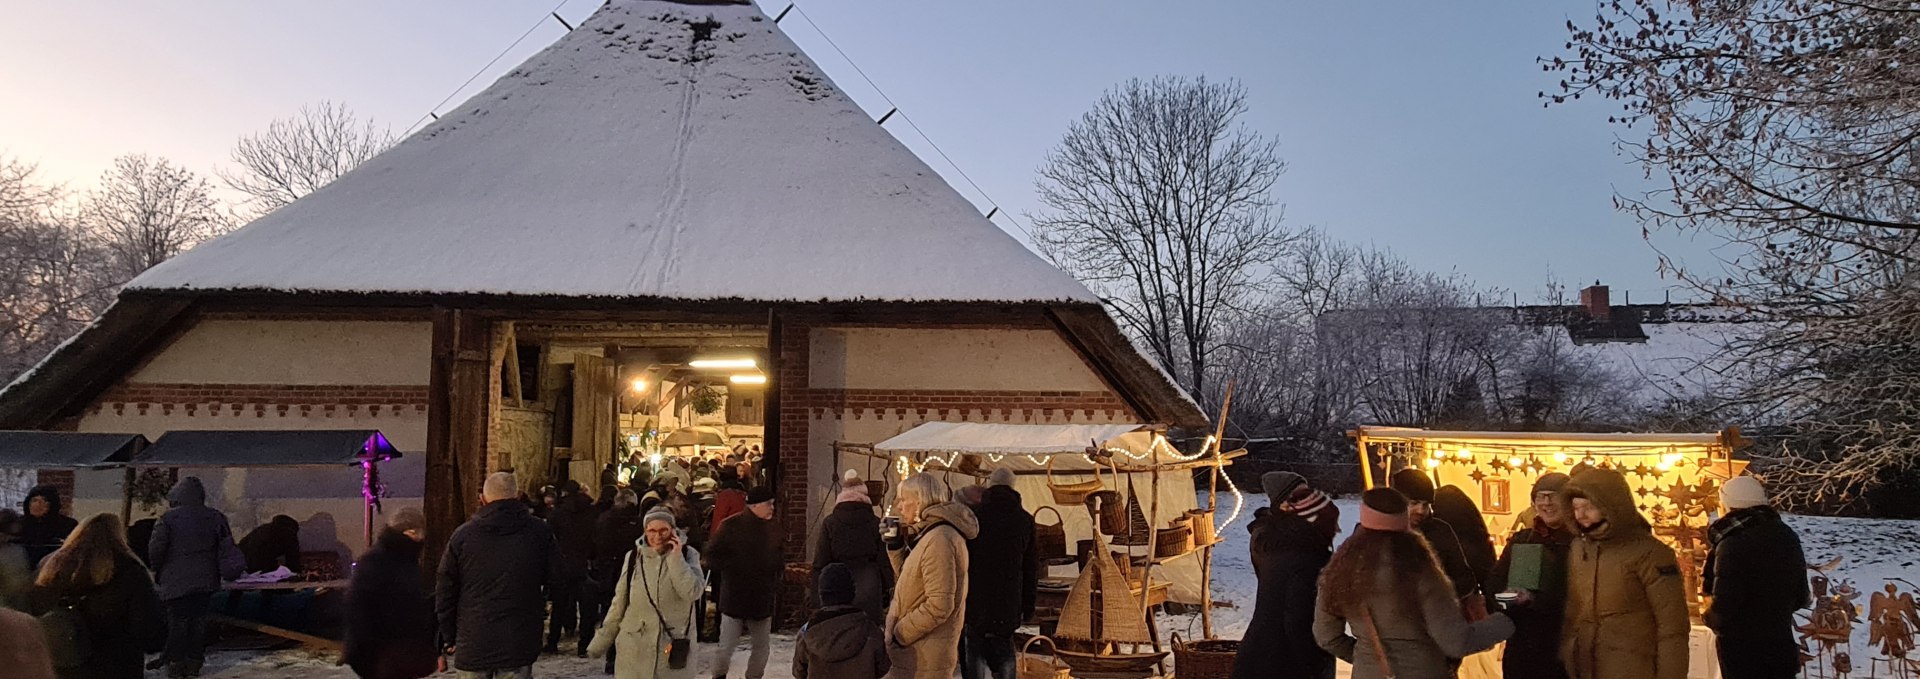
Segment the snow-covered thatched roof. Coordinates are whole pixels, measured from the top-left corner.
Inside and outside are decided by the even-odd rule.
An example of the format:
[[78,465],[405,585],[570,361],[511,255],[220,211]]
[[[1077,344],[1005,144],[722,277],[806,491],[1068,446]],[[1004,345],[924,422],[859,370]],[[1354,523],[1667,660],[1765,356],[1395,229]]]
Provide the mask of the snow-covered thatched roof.
[[1099,303],[1086,288],[1005,234],[841,92],[760,10],[750,4],[614,0],[577,28],[420,132],[309,196],[148,271],[130,284],[130,291],[261,291],[315,293],[401,293],[816,302],[849,301],[1048,302]]

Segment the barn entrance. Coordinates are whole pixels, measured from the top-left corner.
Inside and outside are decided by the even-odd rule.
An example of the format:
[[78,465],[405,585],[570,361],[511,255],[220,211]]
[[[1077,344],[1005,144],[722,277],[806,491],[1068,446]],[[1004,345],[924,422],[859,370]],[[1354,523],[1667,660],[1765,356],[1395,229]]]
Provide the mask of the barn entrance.
[[768,481],[761,456],[767,449],[766,432],[769,397],[768,327],[764,325],[724,325],[681,323],[513,323],[502,359],[492,450],[491,468],[512,470],[529,489],[575,480],[597,496],[608,480],[637,485],[662,476],[678,477],[682,490],[699,491],[715,482],[721,466],[747,464],[747,486]]

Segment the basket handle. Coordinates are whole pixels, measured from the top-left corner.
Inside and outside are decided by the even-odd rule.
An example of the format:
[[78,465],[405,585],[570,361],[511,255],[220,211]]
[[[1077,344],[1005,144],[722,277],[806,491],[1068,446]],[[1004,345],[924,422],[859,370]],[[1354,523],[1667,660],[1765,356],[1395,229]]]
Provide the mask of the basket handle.
[[1064,526],[1064,517],[1056,508],[1051,505],[1046,505],[1041,507],[1038,511],[1034,512],[1035,517],[1037,521],[1039,511],[1052,511],[1056,517],[1056,524],[1052,524],[1055,526]]
[[1184,649],[1185,644],[1178,630],[1169,631],[1170,641],[1173,648],[1178,649]]
[[1021,654],[1028,654],[1035,642],[1042,641],[1046,641],[1049,647],[1057,654],[1058,649],[1056,644],[1048,637],[1044,635],[1034,635],[1021,647]]

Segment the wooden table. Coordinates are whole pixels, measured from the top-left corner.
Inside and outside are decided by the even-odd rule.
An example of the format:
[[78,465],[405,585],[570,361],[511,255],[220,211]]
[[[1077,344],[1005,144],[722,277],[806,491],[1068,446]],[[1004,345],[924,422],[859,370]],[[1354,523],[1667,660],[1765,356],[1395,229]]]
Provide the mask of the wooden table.
[[[227,615],[215,613],[208,616],[210,621],[298,642],[305,646],[323,650],[340,651],[343,645],[339,641]],[[234,592],[259,591],[290,591],[313,590],[317,592],[332,589],[348,589],[349,580],[306,581],[289,580],[269,583],[244,583],[230,582],[223,585],[224,590]]]

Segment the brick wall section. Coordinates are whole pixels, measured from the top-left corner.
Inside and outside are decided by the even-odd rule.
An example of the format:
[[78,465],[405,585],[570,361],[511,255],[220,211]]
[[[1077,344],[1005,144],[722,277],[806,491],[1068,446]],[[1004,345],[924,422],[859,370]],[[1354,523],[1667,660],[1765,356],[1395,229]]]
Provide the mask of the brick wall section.
[[136,383],[118,385],[98,399],[99,404],[144,404],[167,405],[208,404],[322,405],[401,405],[426,407],[428,391],[427,385],[329,385]]
[[782,318],[778,347],[771,348],[776,357],[779,407],[778,430],[779,504],[787,537],[784,547],[785,557],[789,563],[804,562],[808,535],[805,511],[811,502],[809,487],[810,452],[808,443],[811,391],[805,387],[810,383],[810,343],[811,325],[804,318]]

